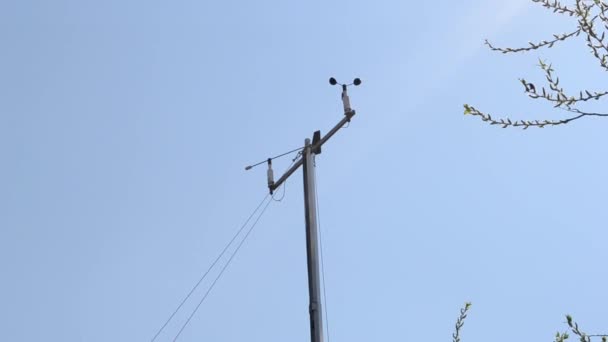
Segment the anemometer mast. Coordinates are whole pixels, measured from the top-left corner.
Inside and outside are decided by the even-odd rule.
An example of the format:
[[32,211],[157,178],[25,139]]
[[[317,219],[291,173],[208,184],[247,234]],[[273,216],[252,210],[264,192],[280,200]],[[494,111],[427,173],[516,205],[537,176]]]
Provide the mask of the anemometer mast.
[[[303,165],[303,176],[305,211],[307,257],[308,273],[309,297],[310,329],[311,342],[323,342],[324,338],[323,327],[323,314],[321,296],[321,285],[319,257],[320,248],[318,236],[315,174],[314,170],[315,166],[314,160],[315,156],[321,153],[322,146],[355,115],[355,110],[351,109],[347,88],[351,85],[359,86],[362,80],[355,78],[351,84],[340,84],[333,77],[328,81],[332,85],[339,85],[343,88],[341,96],[344,110],[344,117],[322,138],[320,131],[314,131],[312,141],[307,137],[299,159],[275,182],[272,166],[272,158],[267,159],[268,171],[267,169],[268,186],[270,194],[280,187],[299,167]],[[254,165],[245,169],[250,170]]]

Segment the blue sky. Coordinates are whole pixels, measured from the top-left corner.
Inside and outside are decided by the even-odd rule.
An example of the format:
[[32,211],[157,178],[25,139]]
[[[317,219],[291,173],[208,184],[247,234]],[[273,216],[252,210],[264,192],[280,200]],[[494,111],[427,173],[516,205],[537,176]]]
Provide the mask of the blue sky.
[[[245,172],[243,166],[301,145],[317,129],[327,132],[342,116],[339,90],[326,83],[330,75],[342,80],[362,77],[363,85],[349,92],[357,114],[349,128],[334,136],[317,159],[320,213],[324,238],[330,341],[449,341],[458,309],[467,300],[474,304],[463,333],[463,341],[551,340],[555,331],[565,329],[564,314],[571,313],[589,333],[606,332],[606,197],[605,121],[598,119],[581,120],[564,127],[526,130],[500,129],[462,115],[462,103],[471,103],[481,110],[525,120],[560,117],[550,106],[524,98],[519,77],[541,84],[543,76],[536,66],[539,57],[553,63],[567,89],[602,88],[601,72],[580,39],[531,55],[502,56],[483,47],[485,37],[500,45],[521,45],[575,28],[572,18],[556,17],[528,0],[436,2],[369,1],[297,2],[108,1],[7,1],[0,4],[0,211],[0,341],[148,341],[266,192],[263,168]],[[288,181],[284,201],[272,205],[182,336],[180,341],[309,341],[302,186],[300,171]],[[180,314],[159,341],[169,340],[186,314]],[[289,159],[275,161],[277,174],[289,165]]]

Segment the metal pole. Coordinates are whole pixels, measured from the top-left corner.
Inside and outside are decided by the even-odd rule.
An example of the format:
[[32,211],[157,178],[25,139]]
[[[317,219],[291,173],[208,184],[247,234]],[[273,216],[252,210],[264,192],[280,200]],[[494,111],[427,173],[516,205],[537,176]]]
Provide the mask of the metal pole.
[[[315,131],[312,145],[310,139],[305,139],[305,147],[302,152],[302,157],[293,165],[275,182],[272,167],[272,158],[268,158],[268,186],[270,195],[287,180],[299,167],[303,165],[305,211],[307,251],[307,259],[309,294],[310,333],[312,342],[323,342],[323,319],[321,299],[321,291],[319,257],[319,247],[316,206],[314,156],[321,153],[321,147],[336,133],[357,113],[351,108],[347,90],[348,85],[361,85],[361,79],[355,78],[351,84],[341,84],[332,77],[329,81],[332,86],[338,84],[342,85],[342,101],[345,115],[338,124],[331,129],[324,137],[320,137],[320,131]],[[248,170],[260,164],[259,163],[244,168]]]
[[310,329],[312,342],[323,342],[323,329],[322,308],[320,291],[319,252],[317,222],[315,185],[314,158],[310,139],[306,139],[302,158],[303,162],[304,191],[307,246],[307,254],[309,297]]

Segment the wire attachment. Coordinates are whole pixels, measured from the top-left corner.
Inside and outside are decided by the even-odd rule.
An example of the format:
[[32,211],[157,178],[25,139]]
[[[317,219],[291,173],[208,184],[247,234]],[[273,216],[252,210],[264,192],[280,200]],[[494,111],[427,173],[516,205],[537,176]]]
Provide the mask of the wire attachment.
[[[300,152],[302,151],[304,147],[300,147],[296,149],[294,149],[292,150],[273,157],[269,158],[271,160],[273,160],[284,156],[295,152]],[[245,170],[250,170],[255,167],[260,165],[268,161],[269,160],[267,159],[252,165],[250,165],[245,167]]]

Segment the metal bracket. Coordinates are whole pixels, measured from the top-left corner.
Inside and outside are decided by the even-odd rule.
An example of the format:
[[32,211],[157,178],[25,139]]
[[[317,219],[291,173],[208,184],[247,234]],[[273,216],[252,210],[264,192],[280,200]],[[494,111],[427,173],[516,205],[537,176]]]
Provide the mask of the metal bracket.
[[317,143],[319,143],[321,139],[321,134],[320,130],[313,132],[312,147],[313,145],[312,153],[317,155],[322,153],[321,145]]

